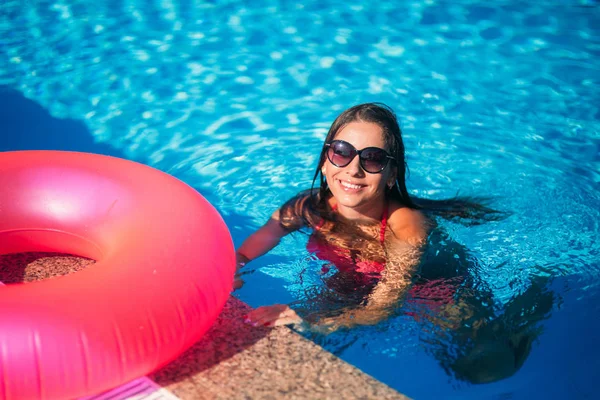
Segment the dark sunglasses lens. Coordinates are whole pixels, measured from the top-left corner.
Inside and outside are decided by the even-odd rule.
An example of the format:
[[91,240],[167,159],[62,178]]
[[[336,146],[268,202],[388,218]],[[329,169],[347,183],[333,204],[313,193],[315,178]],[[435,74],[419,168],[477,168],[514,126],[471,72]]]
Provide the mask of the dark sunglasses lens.
[[328,150],[327,154],[330,162],[335,165],[339,167],[343,167],[347,165],[351,162],[355,155],[354,149],[348,144],[344,142],[332,142]]
[[363,169],[368,172],[373,173],[381,172],[385,167],[388,161],[387,153],[381,149],[373,148],[367,148],[362,151],[360,159]]

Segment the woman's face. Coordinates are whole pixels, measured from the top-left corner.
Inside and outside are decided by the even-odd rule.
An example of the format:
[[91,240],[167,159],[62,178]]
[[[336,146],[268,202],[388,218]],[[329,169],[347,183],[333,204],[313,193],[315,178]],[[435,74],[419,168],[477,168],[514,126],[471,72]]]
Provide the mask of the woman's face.
[[[396,172],[394,164],[390,161],[381,173],[368,173],[361,167],[358,154],[349,164],[343,167],[337,167],[326,158],[321,170],[333,195],[337,201],[339,213],[349,218],[356,218],[364,216],[380,218],[381,208],[385,202],[385,187],[390,183],[394,184]],[[390,151],[385,147],[383,133],[381,127],[375,123],[356,121],[346,125],[335,135],[334,140],[342,140],[349,143],[359,150],[369,147],[376,147]]]

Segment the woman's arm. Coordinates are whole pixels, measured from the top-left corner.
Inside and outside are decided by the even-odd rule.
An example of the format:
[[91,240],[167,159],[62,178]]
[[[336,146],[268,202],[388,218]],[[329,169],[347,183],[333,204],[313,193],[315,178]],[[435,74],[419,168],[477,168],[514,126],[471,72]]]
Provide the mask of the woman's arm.
[[269,220],[260,228],[248,237],[236,251],[237,271],[234,283],[234,290],[239,288],[243,285],[243,281],[239,275],[239,271],[247,263],[263,255],[275,247],[284,236],[303,227],[307,223],[303,216],[305,206],[313,194],[310,190],[301,193],[287,201],[283,206],[274,212]]
[[276,210],[265,224],[260,228],[249,236],[236,251],[237,255],[246,262],[250,261],[268,252],[278,244],[282,237],[289,233],[280,226],[279,219],[279,210]]
[[320,321],[316,330],[331,332],[341,327],[350,327],[358,325],[373,325],[388,317],[399,304],[404,297],[411,284],[413,276],[422,256],[430,225],[429,221],[419,211],[407,208],[399,208],[392,212],[388,222],[391,234],[387,235],[385,244],[386,250],[386,266],[381,278],[369,295],[365,306],[351,308],[336,317],[326,318]]
[[426,241],[429,223],[425,217],[418,211],[405,208],[399,208],[391,213],[388,223],[391,233],[386,236],[386,268],[382,274],[382,277],[369,296],[366,305],[357,307],[348,308],[335,317],[322,318],[317,322],[309,324],[304,321],[288,305],[277,305],[260,307],[249,314],[247,322],[257,325],[274,326],[295,324],[300,328],[322,333],[330,333],[341,327],[350,327],[358,325],[373,325],[388,317],[404,296],[410,285],[412,276],[420,260],[423,246]]
[[430,223],[421,212],[407,208],[401,208],[392,213],[390,220],[390,227],[391,235],[387,235],[385,244],[386,252],[386,267],[380,280],[369,296],[367,307],[374,309],[389,309],[396,305],[410,285],[416,269],[420,261],[430,228]]
[[281,238],[290,232],[282,228],[279,221],[279,210],[276,210],[265,224],[245,239],[241,246],[236,251],[236,274],[234,282],[234,290],[241,288],[244,282],[239,275],[239,271],[249,262],[254,259],[263,255],[272,249],[280,242]]
[[398,305],[403,298],[411,283],[411,277],[419,262],[421,253],[420,247],[403,244],[397,244],[395,251],[396,255],[388,259],[386,269],[382,274],[382,278],[373,289],[365,305],[349,307],[345,309],[338,310],[339,314],[333,317],[326,317],[310,323],[303,319],[292,309],[287,305],[281,304],[259,307],[248,315],[246,322],[256,326],[260,325],[267,326],[277,326],[294,324],[299,330],[307,330],[323,334],[329,334],[343,327],[348,328],[360,325],[374,325],[388,317]]

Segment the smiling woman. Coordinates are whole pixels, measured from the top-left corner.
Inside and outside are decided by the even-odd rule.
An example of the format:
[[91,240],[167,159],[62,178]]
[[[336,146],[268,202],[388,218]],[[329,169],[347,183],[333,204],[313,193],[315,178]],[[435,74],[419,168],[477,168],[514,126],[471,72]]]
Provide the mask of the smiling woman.
[[[246,322],[258,326],[295,325],[297,329],[326,334],[341,328],[376,324],[392,315],[403,300],[424,305],[427,309],[410,313],[416,320],[425,320],[455,332],[457,337],[477,344],[447,368],[454,369],[457,376],[476,383],[496,380],[512,375],[522,365],[511,360],[525,360],[529,347],[495,341],[495,335],[520,343],[530,343],[533,337],[523,332],[512,332],[507,325],[493,319],[491,294],[484,290],[472,291],[472,279],[464,268],[456,268],[457,263],[435,262],[446,267],[429,277],[423,267],[431,240],[444,234],[436,228],[433,217],[438,216],[467,225],[472,225],[503,218],[508,214],[486,207],[485,199],[461,198],[434,200],[410,198],[405,181],[406,168],[404,147],[398,122],[392,110],[383,104],[367,103],[347,109],[333,123],[323,145],[311,189],[298,194],[273,213],[267,223],[247,238],[237,250],[237,268],[236,289],[244,285],[238,272],[246,263],[264,254],[277,245],[283,236],[302,229],[310,230],[307,249],[323,261],[322,272],[326,288],[301,308],[294,309],[284,304],[259,307],[246,316]],[[502,362],[481,367],[488,354],[495,360],[498,352],[507,355]],[[461,259],[459,252],[447,258],[454,260]],[[478,337],[485,341],[483,348],[477,345]],[[320,183],[318,191],[313,188],[318,178]],[[470,373],[483,368],[483,375]],[[448,357],[440,356],[444,366]],[[488,331],[495,332],[490,339]]]
[[[422,247],[433,224],[425,213],[432,212],[450,218],[460,218],[474,222],[502,218],[504,214],[467,198],[457,198],[449,200],[421,200],[418,205],[409,195],[405,183],[406,166],[404,145],[396,116],[388,106],[376,103],[367,103],[352,107],[338,116],[330,128],[321,152],[313,183],[318,179],[321,187],[300,193],[274,212],[265,225],[247,238],[237,251],[238,270],[248,262],[272,249],[285,234],[304,228],[313,229],[307,248],[320,258],[331,262],[337,270],[353,276],[352,283],[360,282],[369,294],[369,303],[358,312],[370,323],[374,322],[373,315],[385,315],[381,312],[395,304],[405,291],[419,261]],[[266,325],[278,325],[303,321],[287,307],[261,307],[249,316],[251,322]],[[358,310],[353,310],[353,319],[327,320],[328,329],[363,323],[362,319],[357,317]],[[356,292],[355,287],[350,287],[348,291]],[[238,277],[237,287],[243,283]]]

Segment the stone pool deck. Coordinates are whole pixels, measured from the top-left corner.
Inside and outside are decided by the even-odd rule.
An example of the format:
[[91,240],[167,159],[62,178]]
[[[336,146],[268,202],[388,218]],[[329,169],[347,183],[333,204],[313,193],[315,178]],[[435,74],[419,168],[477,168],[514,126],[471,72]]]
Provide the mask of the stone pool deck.
[[[173,362],[149,376],[155,382],[183,400],[226,399],[405,399],[408,398],[378,381],[287,328],[283,327],[273,329],[253,327],[243,323],[243,317],[251,308],[231,295],[218,319],[209,332],[198,342]],[[94,261],[74,257],[43,254],[0,255],[0,281],[7,283],[26,282],[69,274],[84,268]]]

